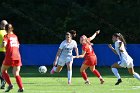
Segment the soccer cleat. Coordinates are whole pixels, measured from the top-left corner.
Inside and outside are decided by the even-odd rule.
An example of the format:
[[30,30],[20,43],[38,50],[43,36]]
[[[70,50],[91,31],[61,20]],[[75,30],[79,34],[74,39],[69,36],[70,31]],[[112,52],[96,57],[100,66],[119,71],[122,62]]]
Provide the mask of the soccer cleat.
[[18,92],[24,92],[24,89],[19,89]]
[[86,81],[85,84],[90,84],[90,82],[88,81]]
[[50,72],[50,74],[54,74],[55,72],[53,68],[52,69]]
[[5,84],[6,84],[5,80],[2,79],[1,82],[1,87],[0,88],[3,89],[5,88]]
[[118,80],[115,84],[115,85],[119,85],[122,81],[123,80],[119,79]]
[[13,90],[13,85],[9,85],[5,91],[5,92],[9,92],[12,88]]
[[100,84],[103,84],[104,82],[104,80],[102,79],[100,79]]

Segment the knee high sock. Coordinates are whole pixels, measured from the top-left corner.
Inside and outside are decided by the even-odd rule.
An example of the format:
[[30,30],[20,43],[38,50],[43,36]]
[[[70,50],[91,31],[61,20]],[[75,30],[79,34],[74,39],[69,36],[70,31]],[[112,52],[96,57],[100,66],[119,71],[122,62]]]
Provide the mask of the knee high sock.
[[4,79],[8,84],[9,85],[11,85],[10,75],[9,77],[8,73],[5,72],[7,71],[3,71],[2,74],[2,76]]
[[98,70],[96,68],[94,71],[93,69],[93,74],[95,74],[99,79],[103,79],[102,78]]
[[67,75],[68,77],[68,81],[71,81],[72,75],[72,70],[68,71]]
[[133,76],[135,76],[133,77],[139,80],[140,80],[140,75],[139,74],[135,72]]
[[53,69],[55,73],[56,71],[57,67],[54,66]]
[[20,89],[23,89],[23,86],[21,76],[19,75],[20,76],[15,76],[16,80],[17,83]]
[[87,81],[88,79],[87,80],[87,76],[86,72],[81,72],[81,74],[84,80]]
[[112,68],[112,71],[117,78],[120,79],[121,79],[120,74],[118,72],[117,68]]

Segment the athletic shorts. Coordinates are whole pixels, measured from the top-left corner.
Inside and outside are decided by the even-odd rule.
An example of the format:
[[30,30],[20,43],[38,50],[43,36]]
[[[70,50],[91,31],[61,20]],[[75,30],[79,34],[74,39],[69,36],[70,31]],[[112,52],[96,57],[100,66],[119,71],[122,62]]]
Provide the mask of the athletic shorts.
[[21,60],[9,60],[5,59],[3,62],[3,65],[15,67],[13,66],[22,66],[22,64]]
[[90,66],[98,65],[97,64],[97,60],[96,55],[94,56],[90,56],[86,58],[85,59],[83,63],[84,64]]
[[126,68],[131,68],[135,65],[133,65],[133,61],[128,62],[122,61],[118,61],[118,63],[121,67],[125,68],[128,67]]
[[58,65],[63,66],[68,63],[71,62],[73,62],[73,57],[71,56],[67,56],[69,57],[59,57],[58,61]]
[[5,52],[0,52],[0,67],[1,67],[5,57]]

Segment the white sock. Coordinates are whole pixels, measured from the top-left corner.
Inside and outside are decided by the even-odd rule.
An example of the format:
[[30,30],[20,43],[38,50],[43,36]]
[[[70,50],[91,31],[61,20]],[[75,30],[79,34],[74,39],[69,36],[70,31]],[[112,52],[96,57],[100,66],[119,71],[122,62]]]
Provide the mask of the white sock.
[[70,71],[68,71],[67,75],[68,73],[68,81],[71,81],[72,75],[72,70]]
[[54,66],[53,69],[56,73],[56,71],[57,67]]
[[138,73],[134,73],[133,77],[134,75],[134,79],[135,78],[139,80],[140,80],[140,75]]
[[117,78],[120,79],[121,79],[120,74],[118,72],[117,68],[112,68],[112,71]]

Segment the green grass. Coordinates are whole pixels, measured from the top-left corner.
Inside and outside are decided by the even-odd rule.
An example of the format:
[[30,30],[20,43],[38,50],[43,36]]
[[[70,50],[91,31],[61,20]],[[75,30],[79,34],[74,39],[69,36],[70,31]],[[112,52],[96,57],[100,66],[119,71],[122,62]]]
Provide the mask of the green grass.
[[[81,67],[74,67],[73,69],[73,73],[72,84],[70,85],[67,84],[67,71],[65,67],[64,68],[61,73],[58,73],[54,75],[50,75],[49,72],[51,68],[49,66],[48,68],[48,72],[45,74],[40,74],[38,71],[38,67],[29,67],[25,66],[27,67],[22,67],[21,74],[25,90],[25,92],[23,93],[140,93],[140,81],[137,80],[128,74],[127,69],[120,69],[119,71],[122,77],[123,82],[120,85],[116,86],[114,84],[116,81],[117,80],[112,73],[109,67],[99,67],[97,68],[101,73],[105,80],[105,82],[102,86],[100,83],[97,77],[94,76],[88,69],[87,71],[91,85],[85,85],[83,80],[79,72],[79,68]],[[17,93],[18,88],[15,81],[14,77],[11,74],[11,79],[14,85],[14,89],[9,92],[11,93]],[[140,68],[136,68],[135,70],[140,73]],[[3,93],[4,90],[0,90],[0,93]],[[12,71],[8,72],[11,73],[11,72]]]

